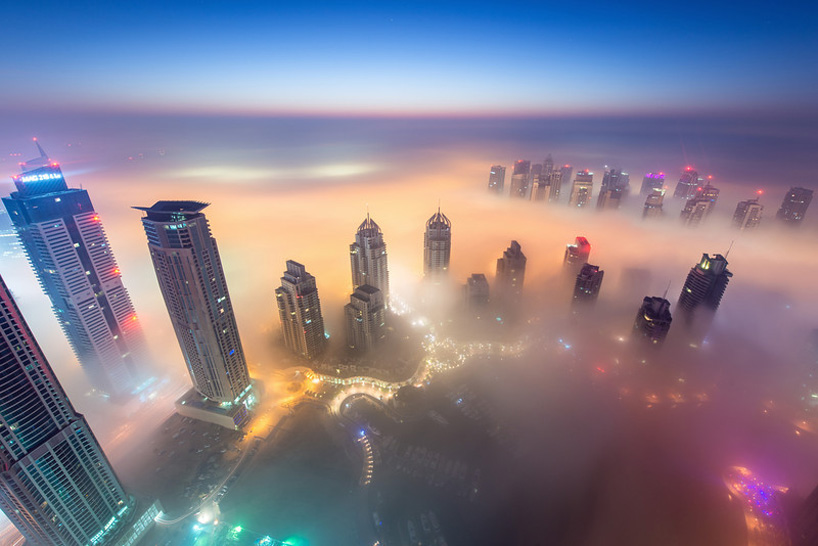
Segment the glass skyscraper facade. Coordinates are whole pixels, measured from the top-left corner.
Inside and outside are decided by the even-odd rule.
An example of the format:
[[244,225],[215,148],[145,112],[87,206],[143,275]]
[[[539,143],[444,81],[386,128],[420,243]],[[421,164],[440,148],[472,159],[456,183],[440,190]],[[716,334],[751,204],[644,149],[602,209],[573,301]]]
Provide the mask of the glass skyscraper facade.
[[38,143],[40,156],[21,165],[23,173],[13,177],[16,190],[3,201],[42,288],[50,299],[54,314],[94,388],[116,397],[127,396],[133,391],[144,372],[144,337],[130,298],[122,282],[121,274],[98,216],[86,190],[68,187],[59,165],[50,160]]

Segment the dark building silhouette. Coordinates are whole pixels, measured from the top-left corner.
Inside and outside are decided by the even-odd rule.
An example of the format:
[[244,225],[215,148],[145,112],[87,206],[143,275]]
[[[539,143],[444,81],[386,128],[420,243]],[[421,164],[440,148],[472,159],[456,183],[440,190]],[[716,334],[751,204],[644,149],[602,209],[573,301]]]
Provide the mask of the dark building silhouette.
[[491,165],[490,174],[488,184],[488,190],[498,194],[502,194],[504,190],[505,177],[506,173],[506,167],[499,165]]
[[654,190],[660,190],[664,188],[665,180],[665,174],[661,172],[659,173],[648,173],[644,176],[642,184],[640,188],[640,195],[649,195]]
[[677,184],[674,193],[673,197],[687,200],[694,198],[699,187],[699,173],[690,167],[686,167]]
[[590,204],[593,190],[593,173],[587,169],[577,172],[571,188],[571,193],[569,197],[569,206],[580,208],[586,207]]
[[763,206],[759,202],[759,197],[739,202],[735,210],[732,220],[732,226],[740,230],[750,230],[755,228],[759,225],[762,216]]
[[776,218],[786,224],[794,226],[800,225],[804,218],[809,205],[813,196],[813,190],[797,187],[792,187],[787,193],[784,198],[781,207],[776,214]]
[[605,171],[597,202],[597,209],[618,209],[622,201],[629,193],[629,174],[619,169],[611,169]]
[[531,176],[531,164],[529,160],[517,160],[513,167],[510,185],[510,196],[525,199],[529,199]]
[[645,297],[641,306],[637,313],[634,323],[633,330],[634,336],[647,342],[654,345],[659,345],[663,342],[667,335],[671,326],[672,318],[670,310],[670,302],[662,297]]
[[486,308],[490,300],[490,293],[489,284],[484,274],[471,274],[463,288],[464,292],[464,299],[467,309],[473,312],[478,312]]
[[719,196],[720,190],[709,184],[702,187],[697,187],[695,196],[687,201],[680,215],[682,221],[685,225],[692,226],[698,225],[710,215],[715,206]]
[[727,268],[728,263],[725,257],[719,254],[712,256],[703,253],[701,260],[690,270],[683,287],[677,304],[676,315],[693,335],[693,341],[701,341],[708,330],[714,314],[719,306],[732,274]]
[[578,275],[574,286],[572,303],[575,305],[582,304],[594,303],[598,297],[604,275],[604,271],[597,266],[586,263],[582,267]]
[[521,250],[521,246],[516,240],[512,240],[510,246],[504,252],[502,257],[497,260],[495,285],[497,290],[498,296],[504,300],[504,303],[519,301],[524,281],[526,263],[527,259]]
[[358,351],[368,351],[380,344],[385,338],[386,334],[385,303],[382,292],[376,287],[364,284],[356,288],[354,292],[350,297],[350,302],[344,308],[346,320],[347,336],[347,343],[349,347]]

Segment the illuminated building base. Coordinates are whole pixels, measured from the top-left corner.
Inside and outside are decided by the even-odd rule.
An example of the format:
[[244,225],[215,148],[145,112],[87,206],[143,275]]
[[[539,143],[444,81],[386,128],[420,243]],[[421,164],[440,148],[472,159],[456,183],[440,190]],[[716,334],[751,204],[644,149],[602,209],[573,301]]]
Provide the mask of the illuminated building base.
[[181,415],[202,421],[213,423],[231,430],[240,430],[250,419],[252,409],[256,401],[256,393],[255,382],[252,382],[245,391],[231,403],[220,403],[209,400],[193,388],[188,391],[175,402],[176,412]]
[[141,503],[136,506],[136,515],[127,527],[115,539],[111,546],[132,546],[137,545],[152,528],[154,526],[156,517],[161,513],[162,507],[158,500],[147,506]]

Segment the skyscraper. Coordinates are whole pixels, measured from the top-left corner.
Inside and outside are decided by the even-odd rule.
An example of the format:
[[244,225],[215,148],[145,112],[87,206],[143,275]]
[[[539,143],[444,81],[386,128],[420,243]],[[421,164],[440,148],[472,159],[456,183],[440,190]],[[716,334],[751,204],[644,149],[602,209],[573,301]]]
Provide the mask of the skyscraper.
[[344,306],[347,330],[347,342],[349,347],[359,351],[367,351],[378,345],[386,336],[385,315],[385,304],[382,292],[376,287],[364,284],[356,288],[350,299],[350,303]]
[[502,257],[497,260],[496,277],[495,283],[497,291],[500,297],[506,300],[513,302],[519,301],[524,281],[525,273],[525,268],[527,259],[521,250],[521,246],[516,240],[512,240],[510,245],[504,252]]
[[672,319],[670,308],[670,302],[664,298],[660,297],[645,297],[641,306],[637,313],[634,323],[633,330],[633,334],[638,338],[646,341],[654,345],[660,345],[666,337],[671,325]]
[[572,302],[574,305],[581,304],[594,303],[598,296],[604,274],[604,271],[597,266],[586,263],[582,267],[576,278],[573,294],[573,298]]
[[615,187],[611,187],[600,191],[597,203],[597,209],[602,210],[615,210],[619,208],[625,193],[622,188]]
[[763,206],[759,202],[759,198],[757,197],[752,199],[739,202],[735,210],[732,221],[732,225],[736,228],[742,230],[747,230],[756,228],[761,220]]
[[510,196],[525,199],[529,199],[531,176],[531,163],[527,160],[517,160],[514,165],[511,178]]
[[467,279],[467,283],[464,286],[464,298],[467,309],[471,311],[479,311],[486,308],[489,302],[490,291],[488,282],[484,274],[473,274]]
[[609,169],[604,172],[601,185],[601,189],[605,189],[618,188],[623,194],[628,194],[630,189],[629,182],[629,174],[619,169]]
[[134,513],[135,501],[126,494],[106,457],[83,416],[75,411],[22,316],[4,282],[0,276],[0,365],[3,386],[0,396],[0,507],[30,544],[45,545],[109,545],[127,528]]
[[565,269],[571,277],[575,277],[580,271],[583,265],[588,262],[591,249],[591,245],[585,237],[577,236],[574,244],[567,244],[564,256],[564,261],[563,265]]
[[551,154],[548,154],[546,158],[543,163],[543,174],[548,175],[554,171],[554,162]]
[[[251,382],[216,241],[211,234],[209,223],[202,211],[208,204],[192,201],[159,201],[149,207],[133,207],[146,213],[142,220],[158,282],[175,332],[195,390],[204,398],[202,405],[195,407],[204,411],[215,410],[214,405],[231,411],[223,419],[212,421],[225,426],[241,426],[247,417],[245,399],[251,388]],[[193,398],[188,396],[177,402],[177,409],[182,413],[192,410]],[[190,415],[207,421],[209,413]]]
[[548,202],[558,202],[560,197],[562,182],[566,173],[561,169],[557,170],[552,170],[548,176],[547,183],[549,189],[548,194]]
[[451,222],[438,208],[437,212],[431,216],[427,222],[424,237],[424,274],[426,278],[438,283],[448,275],[451,247]]
[[643,210],[643,218],[660,218],[663,214],[663,201],[665,194],[665,189],[653,189],[651,193],[646,198]]
[[719,196],[720,190],[709,183],[704,186],[697,187],[695,196],[687,201],[680,215],[682,221],[685,225],[696,226],[709,216],[714,208]]
[[717,254],[711,257],[703,253],[701,261],[691,268],[683,287],[677,305],[677,317],[681,315],[684,325],[695,334],[693,338],[703,338],[720,303],[732,274],[727,268],[728,262],[724,256]]
[[699,175],[693,168],[688,166],[682,174],[676,186],[674,193],[674,198],[679,198],[687,200],[691,199],[696,196],[696,192],[699,187]]
[[312,360],[325,349],[326,339],[322,314],[315,278],[307,272],[304,266],[290,259],[286,263],[286,270],[281,278],[281,286],[275,290],[280,320],[286,346],[295,353]]
[[491,165],[490,174],[488,184],[488,190],[498,194],[502,194],[504,190],[504,186],[506,171],[506,167],[499,165]]
[[568,185],[572,179],[573,167],[569,164],[565,164],[559,169],[561,174],[560,180],[560,184],[556,188],[556,194],[553,194],[553,188],[552,190],[552,194],[551,202],[558,202],[562,193],[561,188],[562,184]]
[[648,173],[644,176],[640,191],[640,195],[649,195],[655,189],[663,189],[665,181],[665,174],[661,172],[659,173]]
[[813,196],[813,190],[797,187],[791,187],[783,199],[781,207],[776,214],[776,218],[786,224],[794,226],[800,225],[804,218],[809,205]]
[[545,202],[549,201],[551,190],[551,175],[539,174],[534,177],[532,184],[531,196],[530,201],[536,201]]
[[593,178],[593,174],[586,169],[583,171],[578,171],[573,182],[571,194],[569,200],[569,206],[582,208],[587,206],[590,202],[592,192]]
[[143,333],[129,296],[122,282],[119,269],[102,226],[99,215],[95,212],[87,191],[68,187],[58,164],[50,160],[37,142],[40,156],[21,165],[22,174],[12,177],[17,190],[3,200],[41,286],[50,300],[56,318],[89,379],[94,387],[115,397],[127,396],[132,392],[143,372],[145,354]]
[[377,287],[381,292],[386,306],[389,301],[389,277],[386,247],[380,227],[368,215],[358,228],[355,237],[355,242],[350,245],[350,258],[353,290],[359,286],[366,284]]

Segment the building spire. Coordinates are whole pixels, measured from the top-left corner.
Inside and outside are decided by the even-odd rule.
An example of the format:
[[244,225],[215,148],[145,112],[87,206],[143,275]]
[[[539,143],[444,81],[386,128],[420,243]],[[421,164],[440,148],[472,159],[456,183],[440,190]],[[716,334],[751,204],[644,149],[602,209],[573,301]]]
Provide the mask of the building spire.
[[667,295],[669,291],[670,286],[672,281],[669,281],[666,289],[663,295],[663,299],[667,300]]
[[40,157],[47,160],[48,156],[40,144],[37,138],[35,137],[34,136],[33,141],[37,147],[40,154]]
[[735,240],[731,241],[730,245],[727,251],[724,256],[725,260],[728,257],[729,253],[733,246],[734,242],[734,241]]

